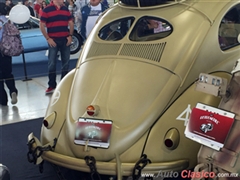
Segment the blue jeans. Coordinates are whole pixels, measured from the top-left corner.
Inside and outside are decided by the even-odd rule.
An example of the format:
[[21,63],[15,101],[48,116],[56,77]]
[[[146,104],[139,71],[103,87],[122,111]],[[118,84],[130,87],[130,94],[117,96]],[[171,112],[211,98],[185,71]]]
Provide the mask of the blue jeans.
[[61,80],[68,72],[69,67],[70,51],[70,46],[66,46],[67,40],[66,38],[62,39],[54,39],[55,43],[57,44],[56,47],[50,47],[49,45],[48,62],[48,73],[49,81],[48,83],[49,87],[56,88],[57,83],[56,82],[56,73],[57,57],[58,51],[60,51],[62,67],[61,70]]

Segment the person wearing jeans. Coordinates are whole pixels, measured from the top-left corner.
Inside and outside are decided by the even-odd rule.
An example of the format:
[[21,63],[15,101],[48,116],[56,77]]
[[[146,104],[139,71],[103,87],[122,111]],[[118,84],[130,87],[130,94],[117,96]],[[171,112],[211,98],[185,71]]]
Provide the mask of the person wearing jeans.
[[62,78],[67,74],[69,66],[70,52],[70,46],[72,41],[72,37],[74,29],[74,25],[72,16],[68,9],[64,4],[64,0],[52,0],[50,5],[43,9],[42,14],[40,20],[40,28],[42,33],[46,39],[48,43],[49,47],[48,54],[48,76],[49,78],[48,87],[45,94],[53,93],[57,85],[56,80],[56,64],[58,51],[60,51],[61,58],[62,64]]
[[58,45],[54,47],[49,46],[49,51],[48,56],[49,60],[48,64],[49,74],[49,81],[48,83],[49,87],[56,87],[56,66],[57,60],[56,58],[58,53],[58,49],[61,53],[61,60],[62,64],[61,75],[61,79],[68,73],[69,65],[68,61],[69,63],[70,46],[66,46],[67,42],[68,41],[60,40],[61,41],[55,40],[55,43]]

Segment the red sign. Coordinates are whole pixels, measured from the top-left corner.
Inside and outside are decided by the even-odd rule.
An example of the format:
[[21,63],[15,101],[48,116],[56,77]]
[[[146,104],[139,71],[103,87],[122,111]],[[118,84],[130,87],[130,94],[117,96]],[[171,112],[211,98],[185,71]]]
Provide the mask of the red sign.
[[193,108],[190,119],[188,125],[188,131],[190,132],[211,140],[215,141],[219,143],[224,144],[225,141],[234,121],[234,118],[228,117],[221,115],[216,112],[212,112],[196,108]]

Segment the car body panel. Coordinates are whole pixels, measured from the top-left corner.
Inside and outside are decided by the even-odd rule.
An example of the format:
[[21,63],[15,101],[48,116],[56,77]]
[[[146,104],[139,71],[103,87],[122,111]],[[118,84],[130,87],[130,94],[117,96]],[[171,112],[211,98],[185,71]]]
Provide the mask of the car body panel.
[[[220,23],[227,11],[240,2],[234,1],[193,1],[189,0],[149,7],[136,7],[124,5],[120,2],[103,13],[86,41],[75,70],[66,76],[57,87],[53,95],[46,113],[45,120],[49,122],[53,120],[54,124],[50,127],[42,127],[41,140],[42,146],[51,143],[54,138],[58,139],[54,152],[45,152],[42,157],[51,162],[73,169],[90,172],[83,157],[92,156],[96,159],[96,167],[100,173],[120,176],[125,175],[129,176],[142,154],[146,154],[152,163],[145,166],[144,171],[156,173],[161,170],[170,171],[179,171],[192,168],[196,165],[197,153],[200,145],[191,141],[184,136],[185,122],[180,120],[186,109],[194,107],[196,103],[200,102],[216,106],[220,103],[220,98],[194,91],[194,84],[200,72],[215,74],[229,78],[228,73],[231,69],[233,64],[239,57],[239,43],[224,50],[220,47],[218,36]],[[100,148],[90,147],[87,142],[83,145],[74,145],[74,140],[77,120],[81,117],[109,120],[113,122],[109,148]],[[161,36],[156,35],[156,39],[152,39],[155,35],[149,35],[142,37],[134,38],[137,27],[143,18],[153,18],[168,22],[171,32],[165,33]],[[121,19],[129,23],[126,33],[119,38],[112,40],[107,36],[105,40],[101,34],[102,30]],[[90,105],[97,105],[100,109],[98,114],[92,116],[88,115],[86,108]],[[173,145],[169,146],[165,141],[170,139]],[[187,122],[187,117],[183,120]]]
[[21,35],[22,42],[24,49],[25,52],[31,52],[43,50],[47,50],[48,48],[48,44],[46,40],[43,36],[39,28],[39,30],[33,29],[29,29],[31,30],[22,30],[20,31]]
[[[211,95],[196,91],[196,84],[194,83],[171,105],[161,117],[161,121],[157,121],[149,134],[147,144],[145,145],[144,154],[148,154],[150,159],[151,159],[155,162],[163,161],[167,161],[170,159],[177,159],[178,154],[181,154],[181,158],[186,158],[193,157],[190,161],[189,167],[193,167],[195,163],[196,165],[197,159],[195,153],[201,147],[191,143],[189,139],[185,138],[184,132],[187,124],[187,120],[190,112],[186,111],[190,108],[192,109],[199,102],[204,102],[204,104],[212,104],[212,106],[218,106],[221,99],[218,97],[214,97]],[[159,132],[160,127],[166,131],[175,128],[179,131],[181,143],[179,143],[179,147],[173,151],[165,146],[164,141],[166,138],[166,133]],[[212,74],[230,80],[232,76],[228,73],[219,72]],[[159,142],[156,147],[156,142],[155,137],[159,137]],[[154,147],[155,151],[152,151],[152,147]],[[169,122],[167,123],[161,123],[163,122]],[[188,152],[186,153],[181,153],[183,152]],[[191,151],[188,150],[191,149]]]
[[[75,131],[75,122],[80,117],[86,117],[86,107],[91,104],[96,104],[101,107],[101,111],[98,115],[98,118],[102,119],[102,118],[111,120],[115,122],[112,128],[111,142],[119,142],[117,143],[112,143],[111,147],[101,153],[98,149],[95,151],[99,152],[95,155],[97,159],[108,161],[114,158],[114,153],[120,154],[125,151],[144,134],[159,115],[164,107],[163,105],[168,104],[169,100],[168,98],[163,98],[161,94],[165,94],[165,97],[173,96],[180,84],[180,79],[169,71],[156,66],[124,59],[112,60],[100,59],[98,60],[90,61],[83,64],[77,72],[71,95],[69,98],[70,102],[69,107],[70,108],[69,115],[72,119],[65,124],[67,125],[69,132]],[[68,145],[70,146],[76,157],[85,157],[87,152],[85,153],[78,150],[78,145],[72,145],[72,139],[74,139],[74,132],[69,136]],[[162,76],[168,77],[166,79],[154,78]],[[79,96],[79,94],[89,94],[89,96]],[[119,103],[124,105],[119,109]],[[149,74],[146,78],[144,71]],[[143,84],[147,88],[141,88]],[[168,87],[168,82],[172,87]],[[146,95],[151,94],[151,98]],[[154,108],[156,106],[160,107],[158,109]],[[136,131],[133,136],[132,131]],[[67,123],[72,121],[71,125]],[[82,82],[78,80],[82,78]],[[124,88],[121,84],[125,84]],[[91,152],[95,152],[94,148]],[[103,156],[107,153],[107,157]],[[148,80],[150,76],[151,81]],[[96,68],[100,66],[102,68]],[[134,68],[136,65],[138,68]],[[137,124],[143,124],[140,126]],[[138,96],[135,95],[137,92]]]

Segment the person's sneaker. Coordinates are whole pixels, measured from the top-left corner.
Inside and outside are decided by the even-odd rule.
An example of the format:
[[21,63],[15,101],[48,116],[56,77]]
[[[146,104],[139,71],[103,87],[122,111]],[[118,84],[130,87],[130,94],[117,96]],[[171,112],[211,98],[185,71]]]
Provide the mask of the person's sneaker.
[[12,104],[16,104],[18,101],[17,97],[17,93],[16,92],[12,92],[14,93],[11,93],[11,99],[12,97],[11,102]]
[[55,89],[55,88],[50,87],[44,92],[47,94],[53,93]]

